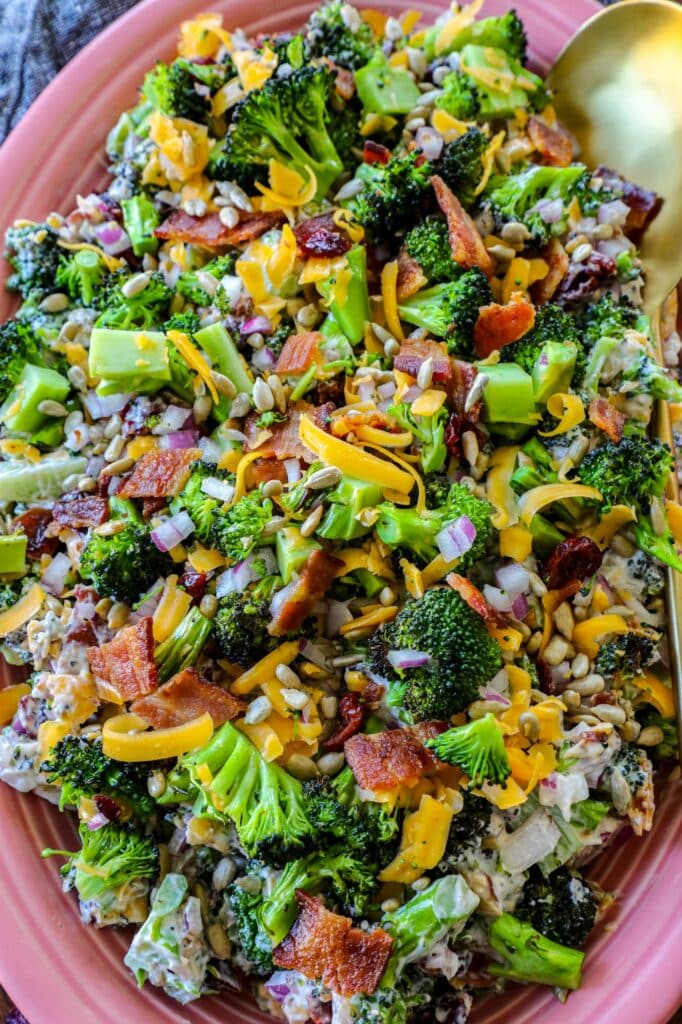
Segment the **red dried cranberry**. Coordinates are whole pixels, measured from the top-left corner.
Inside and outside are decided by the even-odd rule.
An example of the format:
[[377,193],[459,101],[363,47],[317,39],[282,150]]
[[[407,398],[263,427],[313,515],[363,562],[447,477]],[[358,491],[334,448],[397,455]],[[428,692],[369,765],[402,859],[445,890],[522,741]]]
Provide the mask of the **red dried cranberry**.
[[544,570],[549,589],[560,589],[572,581],[577,580],[582,581],[591,577],[598,571],[602,562],[602,552],[592,539],[585,537],[570,536],[555,547],[544,563]]
[[363,159],[365,163],[372,164],[376,163],[387,164],[391,157],[391,151],[384,146],[371,140],[367,140],[364,144],[363,149]]
[[47,527],[52,520],[52,512],[46,509],[38,508],[29,508],[14,519],[14,528],[18,528],[27,535],[27,556],[32,559],[38,559],[44,554],[52,555],[56,552],[59,542],[57,537],[46,536]]
[[351,245],[349,238],[336,225],[332,215],[324,214],[307,220],[296,228],[294,232],[300,253],[304,259],[313,258],[329,258],[343,255],[350,249]]
[[121,805],[113,798],[105,794],[98,794],[94,796],[94,802],[98,812],[108,819],[111,822],[118,820],[121,814]]
[[616,274],[616,263],[614,259],[594,249],[587,260],[580,263],[572,262],[569,269],[556,294],[555,301],[561,305],[568,305],[588,299],[590,295]]
[[207,574],[192,570],[188,570],[183,573],[180,583],[183,589],[192,597],[193,601],[201,600],[205,592],[207,580]]
[[367,708],[360,695],[353,693],[347,693],[340,700],[338,710],[340,727],[325,743],[325,749],[332,751],[338,751],[343,749],[344,742],[359,731],[367,715]]

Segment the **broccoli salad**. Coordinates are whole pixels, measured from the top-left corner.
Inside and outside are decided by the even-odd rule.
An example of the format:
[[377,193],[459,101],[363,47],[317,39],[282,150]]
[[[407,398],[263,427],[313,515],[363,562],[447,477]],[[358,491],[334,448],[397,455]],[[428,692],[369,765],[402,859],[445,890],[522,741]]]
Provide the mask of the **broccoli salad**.
[[[528,65],[525,30],[516,13],[480,18],[477,0],[424,27],[416,11],[395,18],[330,0],[296,33],[252,37],[208,13],[182,23],[176,58],[147,72],[136,107],[123,113],[106,140],[110,175],[105,191],[78,197],[72,212],[16,222],[6,231],[7,285],[20,299],[15,316],[0,326],[0,651],[0,779],[51,801],[77,821],[76,849],[46,850],[86,925],[135,928],[125,960],[133,984],[157,986],[180,1002],[250,990],[265,1013],[290,1024],[464,1024],[476,992],[500,990],[508,980],[552,987],[562,1000],[580,986],[591,934],[615,902],[584,875],[583,867],[615,838],[652,829],[655,774],[677,756],[665,629],[665,572],[682,569],[682,508],[669,497],[674,453],[648,432],[657,401],[682,405],[682,386],[655,358],[654,328],[643,311],[640,242],[661,200],[607,167],[588,168],[554,112],[551,93]],[[666,357],[674,365],[681,347],[672,300],[661,317]]]

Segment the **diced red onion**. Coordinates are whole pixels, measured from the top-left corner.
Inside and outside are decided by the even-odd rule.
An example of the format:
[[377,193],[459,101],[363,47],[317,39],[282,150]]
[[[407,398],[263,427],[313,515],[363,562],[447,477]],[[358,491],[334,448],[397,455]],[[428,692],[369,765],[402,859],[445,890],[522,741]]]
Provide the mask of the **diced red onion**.
[[397,670],[402,670],[422,667],[429,663],[431,657],[428,653],[407,649],[389,651],[386,658],[393,668]]
[[436,535],[435,540],[441,555],[449,563],[464,554],[470,549],[476,538],[477,532],[475,526],[467,516],[460,516],[446,526]]
[[122,410],[130,402],[130,395],[124,393],[120,393],[104,396],[99,396],[93,391],[89,391],[83,396],[82,401],[93,420],[109,417]]
[[110,819],[103,813],[99,812],[89,819],[87,823],[87,829],[90,831],[96,831],[110,823]]
[[423,389],[422,389],[416,385],[413,385],[407,390],[403,396],[402,401],[409,404],[413,402],[423,394]]
[[486,689],[481,692],[481,698],[488,701],[499,704],[502,706],[507,707],[511,706],[511,702],[509,698],[494,690],[490,689]]
[[276,1001],[281,1004],[291,993],[291,987],[287,979],[287,973],[280,971],[276,971],[265,983],[265,988]]
[[301,650],[302,656],[312,663],[319,667],[327,669],[329,667],[326,653],[323,648],[306,640],[303,643]]
[[220,501],[225,502],[231,501],[234,494],[235,488],[233,484],[228,481],[213,477],[207,477],[202,482],[201,487],[201,491],[207,495]]
[[271,320],[267,317],[262,315],[258,315],[247,319],[242,323],[240,330],[243,335],[249,335],[254,333],[269,334],[273,333],[273,326]]
[[251,357],[251,362],[254,368],[262,372],[272,370],[278,361],[273,353],[268,347],[264,347],[255,351]]
[[270,604],[269,611],[272,619],[275,620],[284,605],[291,597],[294,592],[297,585],[297,581],[293,580],[280,590],[275,593]]
[[530,585],[530,580],[528,571],[521,565],[517,563],[510,563],[496,570],[495,575],[496,580],[500,588],[508,592],[512,599],[521,594],[527,593]]
[[95,228],[95,234],[103,250],[110,255],[116,255],[131,248],[131,242],[129,236],[119,225],[114,222],[110,222],[99,227]]
[[188,418],[190,418],[192,414],[188,408],[174,405],[169,405],[166,409],[159,417],[153,428],[152,433],[156,435],[163,435],[182,430],[186,426]]
[[141,618],[147,616],[152,616],[160,601],[163,592],[165,581],[163,578],[159,578],[150,589],[142,603],[136,607],[135,614]]
[[40,582],[44,589],[53,595],[58,597],[62,595],[64,591],[67,578],[71,570],[71,562],[67,555],[63,553],[57,553],[53,558],[50,564],[42,576]]
[[301,478],[302,474],[300,463],[297,458],[285,459],[283,464],[287,475],[287,482],[290,484],[295,483]]
[[598,211],[597,217],[599,224],[610,224],[614,226],[621,226],[626,222],[629,212],[629,208],[626,203],[619,199],[615,199],[601,205]]
[[334,600],[328,601],[328,609],[325,626],[325,635],[330,638],[336,636],[339,632],[341,626],[353,619],[353,615],[349,610],[346,603]]
[[542,200],[535,205],[532,210],[538,213],[543,221],[548,224],[554,224],[559,222],[563,216],[564,206],[562,199],[554,199],[552,200]]
[[616,595],[612,587],[607,579],[604,575],[600,574],[596,577],[596,583],[602,588],[610,603],[615,602]]
[[370,402],[373,400],[375,388],[373,382],[369,381],[364,381],[358,385],[357,393],[361,402]]
[[512,599],[507,593],[495,587],[486,584],[483,589],[483,594],[486,600],[496,611],[508,613],[512,612]]
[[512,602],[512,613],[517,620],[523,620],[526,616],[528,614],[529,608],[528,602],[525,594],[519,594]]
[[185,449],[195,447],[199,436],[198,431],[194,430],[179,430],[167,433],[161,438],[160,447],[168,450]]
[[377,393],[381,399],[388,399],[392,398],[396,391],[396,384],[392,381],[387,381],[376,388]]
[[621,236],[599,241],[597,245],[598,251],[603,254],[615,260],[621,253],[634,251],[634,247],[630,241],[623,234]]
[[277,571],[276,559],[271,549],[265,548],[251,554],[245,559],[228,569],[216,579],[216,596],[220,598],[232,593],[243,593],[249,585]]
[[415,135],[415,141],[417,146],[422,152],[428,161],[436,160],[440,157],[444,143],[443,137],[434,128],[427,126],[421,126],[417,131]]
[[151,538],[156,547],[163,552],[167,552],[181,543],[194,532],[195,526],[189,515],[184,510],[165,520],[151,532]]

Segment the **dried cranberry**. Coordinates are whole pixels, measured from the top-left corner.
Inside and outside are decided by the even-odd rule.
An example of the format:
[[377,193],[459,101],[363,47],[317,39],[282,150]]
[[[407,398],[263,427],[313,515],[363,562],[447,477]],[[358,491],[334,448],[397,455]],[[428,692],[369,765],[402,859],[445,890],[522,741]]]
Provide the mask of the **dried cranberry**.
[[94,796],[94,802],[98,812],[108,819],[111,822],[118,820],[121,814],[121,806],[118,801],[106,794],[98,794]]
[[539,688],[543,693],[552,694],[557,693],[557,685],[553,677],[552,667],[541,657],[536,658],[536,666],[539,682]]
[[192,597],[193,601],[200,600],[203,596],[206,588],[207,578],[206,574],[192,570],[188,570],[183,573],[180,583],[183,589]]
[[343,383],[343,378],[339,376],[325,381],[318,381],[316,388],[314,404],[319,405],[327,403],[331,403],[337,408],[345,405]]
[[13,525],[27,535],[27,556],[32,559],[39,559],[43,554],[54,555],[59,543],[58,537],[51,537],[47,535],[47,529],[52,519],[52,512],[46,509],[38,508],[30,508],[15,518]]
[[142,502],[142,514],[145,519],[149,519],[163,508],[167,503],[167,499],[164,497],[154,497],[150,498],[144,498]]
[[370,140],[364,142],[363,151],[363,159],[365,163],[372,164],[376,163],[387,164],[392,156],[390,150],[383,145]]
[[463,454],[461,443],[461,437],[468,427],[466,419],[461,415],[453,412],[445,428],[444,439],[446,447],[450,455],[456,458],[461,458]]
[[352,247],[348,236],[337,227],[331,214],[322,214],[302,222],[294,231],[299,250],[304,259],[319,257],[328,258],[340,256],[346,253]]
[[591,577],[598,571],[602,562],[602,552],[592,539],[585,537],[570,536],[555,547],[544,563],[544,570],[548,585],[550,589],[559,589],[574,580],[582,581]]
[[624,231],[635,244],[639,242],[650,224],[658,214],[663,204],[663,199],[653,191],[642,187],[624,179],[614,171],[601,164],[597,169],[596,173],[602,180],[605,186],[617,193],[621,193],[622,200],[629,208],[630,212],[627,218]]
[[368,710],[362,698],[357,693],[347,693],[340,699],[338,711],[340,727],[325,743],[325,749],[332,751],[337,751],[343,749],[344,742],[359,731],[367,715]]
[[568,272],[556,293],[555,300],[561,305],[568,305],[588,299],[595,291],[616,274],[616,263],[614,259],[594,249],[587,260],[580,263],[571,262]]

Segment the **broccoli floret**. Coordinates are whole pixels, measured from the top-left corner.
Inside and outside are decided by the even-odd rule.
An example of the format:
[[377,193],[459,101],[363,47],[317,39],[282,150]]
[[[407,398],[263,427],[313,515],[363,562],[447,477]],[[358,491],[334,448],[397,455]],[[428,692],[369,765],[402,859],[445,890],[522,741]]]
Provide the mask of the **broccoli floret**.
[[[508,176],[494,176],[486,187],[483,198],[491,210],[499,227],[510,221],[522,222],[530,232],[533,242],[538,245],[544,245],[551,236],[561,234],[565,231],[568,214],[568,207],[576,191],[577,184],[585,173],[585,167],[579,163],[565,167],[554,167],[542,165],[530,165],[523,170]],[[542,218],[543,205],[556,200],[563,202],[563,212],[556,222],[550,224]]]
[[366,857],[370,856],[380,862],[389,860],[389,852],[399,828],[399,813],[397,809],[389,810],[382,804],[360,799],[357,795],[357,788],[352,770],[347,764],[335,778],[324,776],[305,783],[306,815],[312,826],[314,834],[325,843],[331,841],[341,841],[350,852]]
[[431,165],[426,161],[419,163],[422,158],[418,151],[404,155],[391,157],[387,163],[362,164],[355,176],[365,182],[365,189],[348,204],[357,219],[370,233],[374,242],[394,242],[396,236],[413,224],[430,188]]
[[193,537],[204,545],[212,542],[212,530],[216,515],[216,510],[220,508],[221,502],[216,498],[212,497],[203,490],[204,482],[209,478],[231,483],[234,478],[227,472],[207,465],[199,462],[193,469],[181,493],[172,499],[169,506],[172,513],[176,514],[181,511],[187,512],[195,526]]
[[461,557],[457,564],[458,570],[462,571],[477,563],[483,556],[493,532],[491,517],[494,511],[492,505],[484,499],[477,496],[464,484],[455,483],[451,486],[445,507],[444,522],[466,516],[473,525],[476,531],[476,536],[470,548]]
[[493,921],[489,929],[488,940],[491,947],[502,959],[502,963],[490,963],[487,968],[489,974],[521,982],[536,983],[574,990],[580,987],[584,954],[580,951],[553,941],[543,935],[529,924],[505,912]]
[[447,503],[448,498],[451,486],[451,481],[444,472],[442,473],[433,473],[424,475],[424,483],[426,495],[426,505],[429,510],[433,510]]
[[186,119],[200,123],[205,123],[211,113],[210,100],[195,89],[198,81],[188,68],[193,67],[186,61],[178,60],[169,65],[158,62],[153,70],[149,71],[145,77],[142,89],[142,95],[151,104],[154,109],[169,117]]
[[[313,12],[307,24],[305,38],[308,55],[313,58],[328,57],[341,67],[355,70],[368,63],[375,49],[376,44],[374,34],[370,26],[360,18],[352,8],[350,16],[344,16],[349,6],[342,0],[332,0]],[[352,15],[356,15],[357,23],[352,20]]]
[[439,1019],[431,1016],[424,1018],[422,1014],[431,1012],[431,994],[433,987],[433,981],[417,969],[408,968],[402,977],[389,988],[380,987],[371,995],[356,996],[350,1002],[351,1019],[356,1024],[416,1024],[423,1019],[430,1020]]
[[483,156],[489,144],[489,138],[478,128],[472,127],[445,146],[438,165],[438,171],[449,187],[457,196],[464,207],[470,209],[476,201],[475,190],[481,180],[483,173]]
[[166,333],[171,330],[177,330],[190,336],[196,333],[201,327],[201,320],[199,316],[195,311],[186,310],[181,313],[173,314],[163,325],[163,329]]
[[633,364],[622,372],[623,380],[636,382],[636,388],[628,390],[628,395],[647,394],[656,400],[668,402],[682,402],[682,385],[649,354],[643,351]]
[[[213,259],[198,270],[186,271],[180,274],[176,283],[176,288],[178,292],[195,305],[203,307],[213,305],[225,314],[229,311],[229,302],[220,283],[222,277],[233,272],[236,260],[235,254],[231,253]],[[204,286],[208,282],[203,277],[206,273],[217,282],[212,291],[208,292]],[[203,281],[199,278],[198,274],[202,274]]]
[[195,664],[199,657],[212,631],[213,623],[196,607],[192,607],[173,632],[154,650],[154,659],[157,666],[159,681],[164,682],[177,673]]
[[606,678],[618,677],[624,680],[630,679],[642,674],[644,668],[651,663],[655,655],[657,645],[651,637],[628,632],[599,647],[595,662],[595,671]]
[[656,727],[662,730],[663,740],[655,746],[647,748],[650,756],[654,760],[679,760],[679,748],[676,723],[674,719],[665,717],[652,708],[648,708],[646,713],[641,720],[642,728]]
[[493,809],[493,805],[486,799],[476,795],[472,791],[462,790],[463,802],[462,810],[453,815],[448,836],[445,852],[441,866],[451,867],[459,862],[466,851],[480,846],[483,840],[488,833]]
[[617,751],[600,781],[601,788],[609,788],[603,784],[610,782],[614,773],[618,773],[626,783],[631,792],[634,796],[642,786],[646,783],[651,767],[644,750],[632,744],[623,742]]
[[297,329],[295,321],[288,314],[283,313],[275,330],[267,339],[267,347],[275,356],[279,356],[286,341],[290,335],[296,333]]
[[58,246],[58,235],[46,224],[31,224],[21,227],[14,227],[7,230],[5,236],[7,258],[14,272],[7,278],[6,286],[11,290],[20,292],[24,299],[30,297],[38,301],[48,294],[57,290],[56,275],[63,250]]
[[254,891],[255,887],[254,876],[250,875],[243,880],[249,884],[242,885],[240,879],[230,885],[226,893],[226,901],[229,908],[231,920],[229,930],[229,936],[239,947],[240,958],[247,961],[249,972],[264,978],[275,970],[272,961],[272,942],[264,930],[260,916],[263,903],[263,896],[260,889]]
[[460,69],[447,76],[442,83],[443,93],[436,99],[436,105],[444,109],[453,116],[463,120],[486,120],[512,117],[520,109],[543,110],[550,101],[550,96],[541,79],[503,49],[468,43],[461,50]]
[[24,580],[15,580],[13,581],[0,583],[0,611],[4,610],[16,604],[22,595],[24,584]]
[[162,276],[158,271],[150,275],[148,283],[141,291],[130,297],[124,296],[120,284],[115,286],[109,294],[106,305],[96,322],[96,326],[125,330],[146,330],[159,329],[168,319],[170,302],[174,292],[166,285]]
[[[503,15],[487,17],[476,21],[456,34],[445,49],[440,51],[440,56],[460,50],[468,43],[502,50],[519,62],[524,63],[526,58],[527,40],[523,24],[516,12],[512,10]],[[435,41],[439,29],[428,31],[425,45],[428,53],[431,40]]]
[[480,308],[494,301],[486,275],[478,268],[472,268],[453,281],[441,284],[419,292],[402,302],[398,308],[401,319],[415,326],[424,328],[437,337],[445,340],[450,354],[460,356],[471,356],[473,352],[473,329],[479,315]]
[[448,730],[433,739],[427,740],[425,745],[434,751],[439,760],[460,767],[469,778],[469,786],[478,787],[486,781],[495,784],[501,784],[507,779],[511,772],[502,733],[494,715],[488,713],[482,718]]
[[628,560],[628,570],[631,576],[640,582],[642,594],[648,598],[654,598],[662,595],[666,584],[664,572],[651,556],[639,549]]
[[[505,362],[514,361],[532,375],[535,364],[557,344],[570,347],[575,353],[575,365],[570,384],[576,388],[583,382],[586,366],[586,358],[575,320],[571,314],[554,304],[548,304],[537,309],[533,328],[521,339],[503,347],[500,351],[500,359]],[[547,349],[547,344],[553,347]]]
[[147,791],[148,768],[143,765],[115,761],[104,754],[101,740],[69,735],[60,740],[50,752],[48,759],[41,765],[41,771],[46,774],[49,783],[61,785],[60,808],[69,805],[78,807],[81,796],[106,795],[121,803],[142,818],[147,818],[153,811],[154,801]]
[[641,435],[624,436],[619,443],[609,441],[594,449],[585,456],[577,471],[581,483],[595,487],[601,492],[605,505],[622,503],[647,512],[652,498],[661,497],[673,465],[673,457],[669,447],[658,440],[650,440]]
[[24,367],[27,362],[41,365],[44,361],[40,353],[39,348],[32,330],[25,324],[18,320],[9,320],[0,325],[0,401],[4,401],[20,377]]
[[515,907],[515,916],[530,923],[540,933],[555,942],[574,947],[582,946],[594,925],[598,901],[592,888],[579,877],[565,868],[560,868],[546,879],[538,869],[532,869],[525,884],[519,901]]
[[251,183],[260,175],[264,174],[273,159],[297,172],[305,182],[309,180],[311,170],[316,177],[318,198],[324,197],[332,183],[343,172],[343,164],[329,133],[330,103],[334,87],[334,76],[328,67],[308,65],[283,78],[271,77],[261,89],[252,91],[237,105],[224,147],[216,147],[209,163],[209,171],[215,179],[233,179],[236,175],[242,182]]
[[478,87],[469,75],[459,71],[454,71],[445,78],[442,84],[442,94],[437,98],[436,105],[457,120],[466,121],[472,121],[477,119],[481,112],[481,104]]
[[259,490],[248,493],[225,512],[219,512],[214,520],[211,536],[215,546],[223,555],[237,562],[242,560],[252,552],[262,539],[264,529],[272,516],[272,500],[263,498]]
[[[496,674],[502,663],[500,648],[486,630],[482,619],[456,592],[447,587],[427,589],[422,598],[408,601],[393,621],[381,627],[369,639],[368,648],[371,665],[387,678],[399,681],[397,696],[405,711],[416,721],[435,719],[447,720],[452,715],[462,710],[477,697],[479,688]],[[429,653],[430,661],[422,667],[405,671],[398,677],[385,658],[390,650],[414,650]]]
[[91,583],[100,597],[110,597],[130,605],[146,591],[159,576],[165,576],[173,566],[168,555],[159,551],[150,538],[150,528],[131,502],[117,499],[111,502],[112,517],[124,521],[124,526],[118,533],[107,535],[92,532],[82,553],[80,563],[80,574],[83,579]]
[[109,276],[105,265],[98,253],[85,249],[70,256],[60,258],[56,276],[56,285],[70,296],[75,301],[86,307],[101,308],[108,295],[108,288],[102,287]]
[[42,852],[43,857],[58,855],[66,856],[68,860],[61,870],[62,875],[70,879],[80,898],[84,902],[95,899],[101,900],[104,894],[112,891],[136,879],[154,878],[158,870],[158,851],[152,839],[144,837],[130,828],[112,823],[91,831],[85,823],[78,828],[82,846],[80,850],[73,853],[49,849]]
[[396,406],[391,406],[388,411],[398,422],[403,429],[411,432],[420,449],[420,463],[425,473],[438,472],[442,470],[448,458],[448,454],[444,439],[446,425],[449,417],[447,409],[443,407],[432,415],[416,416],[412,414],[408,403],[401,403]]
[[312,830],[305,813],[305,803],[302,783],[274,763],[266,762],[252,743],[230,723],[225,723],[206,746],[181,759],[176,773],[180,779],[188,778],[196,796],[195,813],[234,822],[242,847],[249,856],[263,858],[270,863],[289,859],[292,852],[300,850],[303,843],[310,838]]
[[635,539],[640,549],[651,557],[668,566],[682,573],[682,559],[676,549],[673,533],[668,528],[662,535],[653,528],[650,518],[644,515],[640,515],[635,526]]
[[405,250],[418,264],[430,283],[440,283],[453,280],[461,274],[461,268],[453,261],[446,222],[441,217],[428,217],[411,230],[405,237]]
[[221,656],[228,661],[245,669],[273,649],[276,642],[267,632],[267,624],[269,620],[269,603],[266,599],[256,600],[249,591],[242,593],[232,593],[220,600],[218,610],[213,621],[216,642]]
[[624,301],[619,301],[610,293],[606,293],[596,302],[587,306],[582,316],[580,325],[583,338],[588,347],[595,345],[603,337],[622,339],[626,331],[632,329],[648,335],[648,320],[641,312]]

